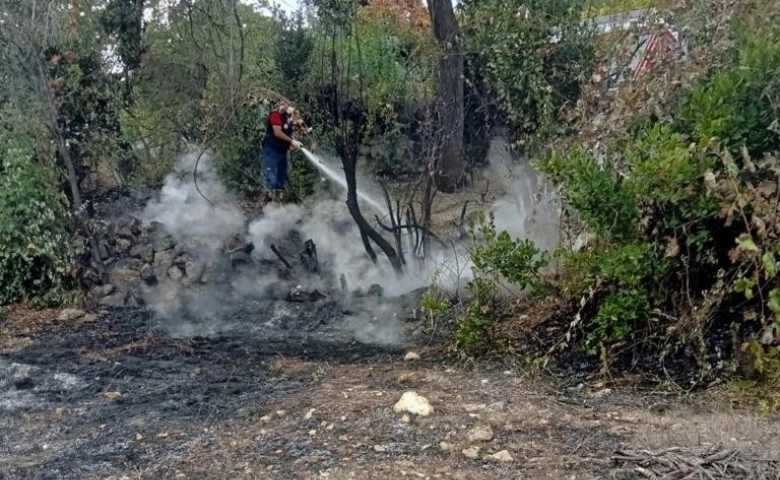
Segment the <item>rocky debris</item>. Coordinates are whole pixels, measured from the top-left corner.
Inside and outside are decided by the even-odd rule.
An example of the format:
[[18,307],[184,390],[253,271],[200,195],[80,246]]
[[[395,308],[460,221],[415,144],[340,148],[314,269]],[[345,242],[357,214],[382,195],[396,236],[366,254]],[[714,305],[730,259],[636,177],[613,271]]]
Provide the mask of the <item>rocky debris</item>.
[[117,391],[109,391],[103,393],[103,397],[109,400],[114,401],[118,401],[122,399],[123,397],[122,393]]
[[225,252],[226,265],[219,264],[219,259],[210,265],[199,262],[193,253],[205,250],[205,246],[194,240],[179,242],[158,222],[144,223],[132,216],[126,216],[114,221],[96,220],[91,221],[92,231],[98,242],[98,249],[106,266],[107,274],[103,284],[98,283],[90,289],[89,297],[93,303],[108,307],[136,306],[142,304],[142,292],[170,280],[186,288],[218,277],[209,271],[230,265],[250,263],[248,255],[255,247],[241,235],[232,235],[224,244],[232,253]]
[[65,322],[72,321],[81,318],[86,314],[83,310],[75,309],[68,308],[61,311],[57,318],[58,321]]
[[488,442],[492,440],[494,435],[492,428],[488,425],[477,425],[469,430],[467,437],[468,443],[483,442]]
[[412,391],[407,391],[402,396],[400,400],[394,405],[393,410],[394,412],[399,413],[406,412],[414,415],[427,416],[433,413],[433,408],[426,398]]
[[480,448],[476,446],[471,446],[473,447],[468,447],[463,449],[461,452],[464,456],[470,459],[474,459],[474,460],[479,458],[479,454]]
[[312,302],[316,301],[320,299],[326,298],[327,297],[316,289],[312,288],[305,288],[301,285],[297,285],[288,295],[287,300],[293,302]]
[[[121,307],[143,305],[143,298],[161,298],[172,292],[197,294],[200,287],[207,284],[229,286],[235,276],[255,272],[259,274],[269,273],[277,280],[258,288],[258,294],[268,293],[274,299],[292,302],[315,302],[326,297],[319,281],[320,291],[305,285],[306,278],[312,275],[322,276],[316,245],[311,239],[307,240],[295,229],[288,232],[279,232],[281,236],[274,238],[290,260],[284,266],[257,253],[246,232],[226,232],[225,240],[215,246],[212,238],[178,238],[171,234],[161,222],[145,222],[134,216],[134,208],[115,208],[95,204],[95,213],[107,215],[102,218],[95,216],[90,222],[90,230],[94,237],[105,268],[104,276],[96,266],[85,263],[81,277],[89,290],[88,299],[92,306]],[[369,287],[369,295],[382,296],[381,286]],[[301,255],[293,255],[291,251],[301,251],[296,245],[304,245]],[[337,279],[333,278],[334,287],[338,290]],[[239,288],[251,288],[246,282]],[[265,252],[271,245],[264,245]],[[271,289],[270,283],[277,284]]]
[[506,450],[502,450],[500,451],[486,456],[486,460],[490,460],[505,463],[510,463],[514,461],[514,460],[510,453]]
[[34,388],[34,382],[31,374],[33,369],[30,365],[12,364],[11,367],[11,377],[14,388],[18,390],[24,390]]
[[420,355],[414,352],[409,351],[404,357],[404,361],[415,361],[420,360]]
[[366,297],[382,297],[384,293],[383,289],[380,285],[376,284],[371,284],[368,289],[365,293],[362,288],[358,288],[352,292],[353,297],[359,298]]

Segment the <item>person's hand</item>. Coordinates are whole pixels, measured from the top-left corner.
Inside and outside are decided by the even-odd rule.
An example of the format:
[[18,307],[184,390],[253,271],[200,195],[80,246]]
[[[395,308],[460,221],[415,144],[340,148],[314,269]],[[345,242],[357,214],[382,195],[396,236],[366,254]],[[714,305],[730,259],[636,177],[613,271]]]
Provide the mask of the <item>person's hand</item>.
[[297,140],[293,140],[292,142],[292,146],[297,149],[300,150],[303,146],[301,142]]

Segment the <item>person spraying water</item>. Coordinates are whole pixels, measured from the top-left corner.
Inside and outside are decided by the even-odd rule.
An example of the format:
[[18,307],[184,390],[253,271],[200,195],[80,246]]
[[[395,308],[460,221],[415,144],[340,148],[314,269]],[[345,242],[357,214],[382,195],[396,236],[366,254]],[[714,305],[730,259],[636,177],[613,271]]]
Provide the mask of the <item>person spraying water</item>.
[[282,202],[286,190],[288,171],[288,151],[293,148],[302,149],[302,143],[294,138],[294,128],[292,116],[295,111],[287,100],[282,100],[277,107],[270,112],[266,120],[266,130],[262,148],[262,160],[264,165],[268,194],[268,202]]

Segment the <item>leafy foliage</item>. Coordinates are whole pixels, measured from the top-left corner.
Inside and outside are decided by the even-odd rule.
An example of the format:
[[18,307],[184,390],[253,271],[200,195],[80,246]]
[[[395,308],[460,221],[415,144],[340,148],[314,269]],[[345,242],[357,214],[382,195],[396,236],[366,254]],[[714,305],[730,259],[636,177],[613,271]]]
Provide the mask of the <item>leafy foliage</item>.
[[718,72],[694,85],[684,99],[680,111],[680,123],[698,139],[705,141],[716,138],[733,153],[737,153],[744,147],[752,156],[780,148],[780,129],[777,125],[780,95],[780,28],[775,24],[755,31],[750,24],[738,21],[734,28],[735,48],[733,66],[723,71]]
[[73,265],[70,236],[68,230],[68,213],[63,197],[57,193],[52,181],[55,177],[44,167],[35,162],[29,137],[22,133],[12,132],[0,134],[0,153],[2,161],[0,172],[0,239],[0,272],[0,305],[25,300],[46,304],[59,302],[65,299],[73,281],[71,274]]
[[486,216],[480,212],[468,221],[469,234],[474,241],[474,248],[471,254],[473,279],[469,281],[466,287],[470,295],[466,309],[466,314],[461,318],[454,345],[465,352],[478,350],[491,345],[494,341],[491,332],[496,316],[497,290],[503,280],[521,290],[526,290],[533,296],[539,296],[544,292],[545,286],[540,273],[548,264],[549,258],[531,241],[513,239],[506,231],[498,232],[495,228],[492,215]]
[[559,110],[566,105],[575,103],[579,96],[581,83],[590,76],[595,58],[587,30],[581,20],[584,3],[571,0],[543,1],[486,0],[462,2],[461,7],[465,17],[464,30],[468,50],[479,52],[478,56],[471,58],[471,72],[484,72],[484,78],[468,79],[473,83],[486,83],[492,95],[496,97],[501,110],[508,120],[507,124],[522,134],[529,135],[553,131],[560,119]]
[[[622,124],[634,127],[621,133],[602,123],[599,131],[588,112],[581,112],[590,129],[605,140],[598,151],[576,142],[536,164],[558,188],[567,205],[570,223],[583,225],[593,238],[577,251],[560,250],[557,256],[566,274],[561,291],[571,299],[578,312],[555,351],[563,351],[575,342],[589,355],[598,355],[607,369],[620,359],[622,367],[646,364],[651,357],[660,365],[669,359],[687,357],[699,366],[694,382],[710,380],[714,374],[736,368],[747,374],[740,364],[749,364],[751,373],[766,377],[777,357],[775,308],[780,312],[780,292],[777,288],[776,202],[778,183],[773,151],[778,147],[778,137],[771,127],[777,123],[776,98],[776,23],[753,13],[742,18],[732,31],[733,51],[729,61],[681,89],[679,97],[663,98],[668,92],[650,76],[638,87],[622,89],[608,114],[629,116]],[[625,111],[625,98],[635,97],[641,87],[655,113]],[[718,343],[726,335],[733,335],[737,345]],[[734,320],[734,311],[740,311],[742,319]],[[752,160],[769,155],[765,162]]]

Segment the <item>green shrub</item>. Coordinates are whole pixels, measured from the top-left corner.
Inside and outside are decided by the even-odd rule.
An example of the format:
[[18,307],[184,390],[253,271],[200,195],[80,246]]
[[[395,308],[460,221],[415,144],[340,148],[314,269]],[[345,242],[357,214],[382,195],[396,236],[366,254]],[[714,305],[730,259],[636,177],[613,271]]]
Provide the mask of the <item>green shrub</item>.
[[778,119],[778,103],[780,99],[780,29],[775,23],[763,27],[737,22],[734,31],[736,48],[734,64],[724,71],[718,72],[694,85],[684,98],[680,108],[679,121],[681,128],[691,133],[704,143],[715,137],[735,155],[744,147],[752,156],[759,156],[766,152],[773,151],[780,147],[780,133],[768,131]]
[[565,156],[554,154],[546,161],[537,165],[561,191],[563,200],[576,211],[580,219],[593,233],[611,240],[626,240],[635,238],[638,233],[637,224],[639,217],[638,207],[630,191],[623,187],[624,180],[610,161],[601,163],[581,147],[575,147]]
[[0,305],[26,300],[48,304],[55,304],[65,300],[71,281],[72,260],[71,243],[67,228],[69,215],[64,200],[53,187],[52,173],[34,162],[33,150],[26,138],[12,134],[0,137],[0,152],[3,167],[0,173],[0,256]]
[[580,297],[593,288],[605,292],[597,301],[593,316],[586,320],[586,352],[594,354],[601,353],[601,349],[624,339],[637,329],[643,329],[652,309],[663,305],[668,299],[664,292],[678,278],[674,273],[688,270],[691,256],[698,262],[714,259],[714,234],[709,230],[720,209],[718,201],[708,196],[704,181],[705,174],[714,163],[712,157],[700,148],[690,147],[667,125],[655,125],[639,134],[630,144],[614,147],[601,162],[580,147],[573,147],[568,155],[555,155],[538,165],[561,190],[563,198],[589,230],[596,235],[596,241],[579,252],[558,251],[557,255],[570,277],[564,284],[564,292]]
[[470,218],[468,228],[475,245],[471,254],[473,278],[466,286],[469,296],[465,314],[460,320],[455,340],[456,348],[466,351],[475,351],[490,346],[493,342],[492,331],[496,316],[495,311],[498,287],[503,280],[522,290],[527,290],[532,296],[539,296],[544,292],[545,286],[540,273],[548,264],[549,260],[546,252],[541,252],[535,244],[529,240],[514,239],[505,231],[498,232],[495,228],[492,213],[488,216],[479,211],[474,217]]

